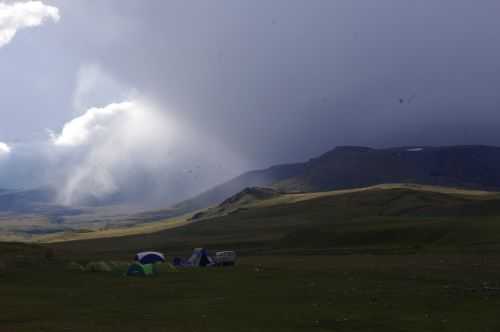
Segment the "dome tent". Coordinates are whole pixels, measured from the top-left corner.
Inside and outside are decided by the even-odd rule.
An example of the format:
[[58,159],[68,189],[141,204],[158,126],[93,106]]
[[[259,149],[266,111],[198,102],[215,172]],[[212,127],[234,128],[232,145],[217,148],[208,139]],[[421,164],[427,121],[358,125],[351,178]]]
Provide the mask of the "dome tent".
[[153,264],[142,264],[138,262],[135,262],[130,265],[127,271],[126,275],[129,276],[142,276],[142,277],[155,275],[154,274],[154,268]]
[[187,266],[198,267],[213,266],[214,262],[212,258],[208,255],[208,251],[206,249],[202,248],[195,248],[192,255],[191,256],[187,261]]
[[162,253],[154,251],[146,251],[144,252],[140,252],[136,254],[134,258],[135,262],[131,264],[128,268],[126,275],[129,276],[151,276],[157,274],[155,263],[161,263],[165,262],[165,257]]
[[165,262],[165,257],[162,253],[153,251],[147,251],[145,252],[141,252],[136,254],[135,257],[135,261],[136,261],[142,264],[151,264],[161,262]]

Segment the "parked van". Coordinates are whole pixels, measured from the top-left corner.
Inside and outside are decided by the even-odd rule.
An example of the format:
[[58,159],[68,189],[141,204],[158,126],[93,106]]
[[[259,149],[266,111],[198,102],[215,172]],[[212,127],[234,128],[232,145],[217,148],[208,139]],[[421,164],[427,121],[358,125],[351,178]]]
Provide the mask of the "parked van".
[[217,251],[214,258],[216,265],[221,266],[231,266],[236,264],[236,260],[237,256],[235,251]]

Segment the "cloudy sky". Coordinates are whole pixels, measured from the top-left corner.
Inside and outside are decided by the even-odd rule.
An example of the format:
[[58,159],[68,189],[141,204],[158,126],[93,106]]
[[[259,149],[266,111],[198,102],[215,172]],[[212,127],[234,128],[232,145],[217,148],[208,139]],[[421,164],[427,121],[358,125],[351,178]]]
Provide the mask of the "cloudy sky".
[[168,201],[174,201],[248,169],[310,158],[338,145],[399,146],[404,145],[499,144],[500,87],[500,2],[496,0],[419,0],[358,0],[283,0],[261,1],[239,0],[193,1],[177,0],[51,0],[24,2],[0,1],[0,187],[29,186],[56,182],[62,185],[61,200],[69,204],[86,195],[105,195],[139,187],[138,183],[149,185],[161,176],[159,192],[168,188]]

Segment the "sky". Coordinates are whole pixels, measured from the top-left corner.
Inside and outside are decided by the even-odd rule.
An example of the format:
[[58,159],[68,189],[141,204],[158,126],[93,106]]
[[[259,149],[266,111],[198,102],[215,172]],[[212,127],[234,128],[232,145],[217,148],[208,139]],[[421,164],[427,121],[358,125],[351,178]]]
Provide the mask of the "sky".
[[38,185],[58,184],[61,204],[73,204],[90,197],[104,197],[118,193],[142,194],[137,188],[149,187],[167,203],[179,200],[247,170],[282,163],[306,160],[340,145],[360,145],[376,147],[424,145],[478,144],[499,145],[500,65],[500,2],[496,0],[423,0],[419,1],[401,0],[272,0],[268,1],[228,0],[207,1],[199,0],[51,0],[24,2],[0,1],[0,187],[34,187]]

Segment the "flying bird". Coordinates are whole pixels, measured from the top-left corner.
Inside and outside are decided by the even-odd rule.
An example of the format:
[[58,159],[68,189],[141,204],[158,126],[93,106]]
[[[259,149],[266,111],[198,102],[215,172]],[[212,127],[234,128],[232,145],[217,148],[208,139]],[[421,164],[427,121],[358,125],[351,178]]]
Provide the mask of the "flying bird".
[[[414,99],[416,95],[414,94],[415,95],[411,95],[406,101],[407,103],[411,103],[413,99]],[[401,104],[405,103],[405,99],[401,98],[399,98],[399,103]]]

